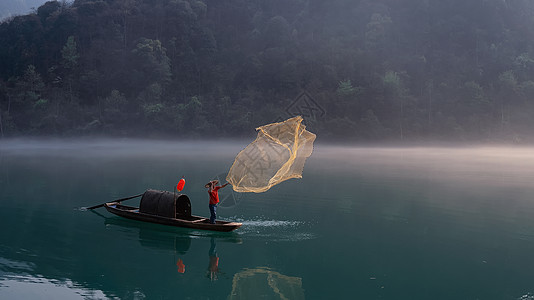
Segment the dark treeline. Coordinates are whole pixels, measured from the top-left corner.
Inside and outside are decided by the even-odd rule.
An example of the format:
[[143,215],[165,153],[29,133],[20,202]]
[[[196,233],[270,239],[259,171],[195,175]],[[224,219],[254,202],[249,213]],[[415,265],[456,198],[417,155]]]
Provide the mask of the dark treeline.
[[2,136],[41,135],[70,136],[74,135],[177,136],[189,137],[250,135],[253,127],[302,113],[308,126],[322,137],[364,141],[432,139],[523,142],[530,141],[534,119],[534,2],[528,0],[264,0],[77,0],[71,3],[50,1],[38,8],[33,14],[11,18],[0,25],[0,129]]

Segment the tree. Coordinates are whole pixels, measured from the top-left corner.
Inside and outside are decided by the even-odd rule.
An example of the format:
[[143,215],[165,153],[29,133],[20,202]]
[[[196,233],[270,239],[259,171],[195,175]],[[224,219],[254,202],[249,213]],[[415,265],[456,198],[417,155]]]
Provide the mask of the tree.
[[63,47],[61,52],[62,54],[62,59],[63,57],[62,63],[63,67],[67,69],[68,70],[74,70],[77,66],[80,55],[78,54],[76,40],[75,42],[74,36],[69,36],[66,43]]
[[36,70],[35,66],[31,65],[28,65],[22,77],[18,78],[12,78],[11,82],[12,86],[12,92],[6,91],[14,96],[12,101],[9,94],[8,116],[11,115],[13,119],[14,126],[19,129],[28,130],[32,128],[32,123],[36,124],[38,120],[47,106],[48,102],[46,99],[42,98],[42,93],[45,89],[45,85],[40,75]]
[[365,36],[366,48],[370,51],[379,53],[383,53],[385,47],[389,36],[389,28],[391,27],[392,21],[389,16],[385,16],[378,13],[374,13],[371,17],[371,20],[367,23]]
[[117,90],[112,90],[109,96],[103,99],[102,103],[103,109],[103,118],[105,123],[107,127],[111,129],[115,126],[119,126],[126,121],[127,117],[127,101],[124,95]]
[[133,59],[132,63],[133,69],[137,78],[134,77],[136,86],[133,86],[137,89],[147,86],[153,83],[158,83],[163,87],[169,83],[171,79],[170,61],[166,54],[166,49],[164,48],[159,40],[155,40],[144,38],[142,38],[137,41],[135,48],[131,52],[133,55]]
[[77,49],[76,40],[75,42],[74,36],[69,36],[66,43],[63,47],[61,52],[62,54],[62,65],[65,70],[65,72],[67,79],[67,84],[70,102],[72,102],[74,97],[73,82],[76,70],[78,63],[79,55]]
[[510,122],[510,116],[507,112],[510,105],[516,99],[518,90],[518,82],[513,70],[509,70],[504,72],[499,75],[499,91],[498,95],[500,104],[500,116],[501,132],[504,133],[506,125]]
[[400,131],[400,136],[401,140],[404,139],[404,100],[406,91],[404,87],[400,77],[398,73],[393,71],[387,71],[382,80],[386,97],[390,101],[394,104],[398,102],[400,107],[399,108],[400,113],[398,118],[398,122]]
[[338,88],[336,92],[337,92],[338,95],[343,96],[349,96],[355,94],[356,90],[352,85],[351,80],[347,79],[348,80],[343,80],[339,82]]

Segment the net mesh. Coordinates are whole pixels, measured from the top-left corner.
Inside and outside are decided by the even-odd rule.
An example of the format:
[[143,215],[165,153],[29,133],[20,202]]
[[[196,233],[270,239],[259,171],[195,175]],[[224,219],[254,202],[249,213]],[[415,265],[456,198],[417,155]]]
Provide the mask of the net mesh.
[[228,299],[254,299],[258,298],[258,295],[262,295],[262,298],[287,300],[290,299],[294,300],[301,299],[305,299],[304,289],[302,287],[302,278],[298,277],[293,277],[282,274],[264,267],[252,269],[246,269],[234,275],[232,282],[232,291]]
[[258,193],[266,191],[276,184],[292,178],[301,178],[306,158],[312,154],[313,148],[313,142],[315,141],[316,135],[306,130],[302,122],[302,117],[298,116],[282,122],[269,124],[257,128],[258,134],[256,139],[237,155],[226,179],[231,184],[236,192],[254,192]]

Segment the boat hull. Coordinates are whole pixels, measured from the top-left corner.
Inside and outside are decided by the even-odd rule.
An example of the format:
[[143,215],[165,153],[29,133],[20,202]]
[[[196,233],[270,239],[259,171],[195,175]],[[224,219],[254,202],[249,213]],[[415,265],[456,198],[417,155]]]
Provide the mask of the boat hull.
[[147,222],[171,226],[213,231],[228,232],[232,231],[240,227],[242,223],[217,220],[215,224],[211,224],[207,218],[196,216],[192,216],[187,219],[170,218],[154,215],[144,213],[140,213],[137,207],[126,206],[116,202],[111,202],[104,205],[107,211],[116,215],[130,219]]

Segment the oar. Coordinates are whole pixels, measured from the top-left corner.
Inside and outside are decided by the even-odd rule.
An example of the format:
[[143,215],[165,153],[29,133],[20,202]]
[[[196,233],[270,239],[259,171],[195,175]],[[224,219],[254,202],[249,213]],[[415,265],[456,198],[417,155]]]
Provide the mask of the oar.
[[142,196],[144,194],[140,194],[138,195],[137,195],[120,199],[115,200],[106,202],[98,205],[96,205],[85,209],[91,210],[94,209],[101,207],[103,207],[106,203],[115,202],[119,202],[131,199]]

